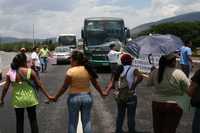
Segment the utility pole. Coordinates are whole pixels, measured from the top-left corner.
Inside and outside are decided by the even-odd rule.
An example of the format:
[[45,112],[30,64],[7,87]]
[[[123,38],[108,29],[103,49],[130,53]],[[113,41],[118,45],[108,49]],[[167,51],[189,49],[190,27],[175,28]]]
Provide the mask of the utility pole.
[[35,32],[34,34],[35,30],[34,32],[35,28],[34,30],[34,23],[33,25],[33,47],[35,47],[35,37],[34,39],[35,35],[34,37]]

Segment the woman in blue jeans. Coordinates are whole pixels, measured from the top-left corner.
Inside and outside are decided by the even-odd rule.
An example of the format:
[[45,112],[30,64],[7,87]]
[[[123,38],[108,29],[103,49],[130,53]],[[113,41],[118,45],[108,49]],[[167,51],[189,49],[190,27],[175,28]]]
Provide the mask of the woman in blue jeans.
[[73,51],[71,57],[70,64],[71,62],[71,67],[67,70],[64,82],[57,94],[52,100],[55,101],[67,90],[67,92],[69,95],[67,103],[68,105],[68,133],[76,133],[77,131],[77,127],[79,115],[79,112],[81,112],[81,119],[83,127],[83,132],[86,133],[92,133],[91,124],[91,111],[93,100],[91,94],[90,81],[93,85],[101,95],[103,97],[104,93],[99,85],[97,81],[98,76],[97,75],[93,70],[88,63],[88,62],[83,53],[79,51]]
[[[118,82],[118,84],[125,84],[119,79],[123,77],[126,79],[127,83],[126,87],[130,93],[125,93],[128,94],[120,97],[122,98],[116,98],[117,106],[117,114],[116,125],[116,129],[115,133],[123,133],[123,129],[122,129],[125,116],[125,115],[127,111],[127,117],[128,121],[127,122],[128,128],[128,132],[131,133],[136,133],[135,126],[135,119],[137,103],[137,97],[135,89],[137,85],[141,82],[143,78],[139,71],[132,66],[132,64],[133,58],[128,54],[123,54],[121,57],[121,61],[122,65],[118,67],[118,68],[115,74],[114,75],[113,79],[111,79],[110,83],[107,88],[106,90],[106,94],[108,94],[111,89],[114,88],[115,88],[115,82]],[[118,85],[118,89],[119,87],[121,85]]]

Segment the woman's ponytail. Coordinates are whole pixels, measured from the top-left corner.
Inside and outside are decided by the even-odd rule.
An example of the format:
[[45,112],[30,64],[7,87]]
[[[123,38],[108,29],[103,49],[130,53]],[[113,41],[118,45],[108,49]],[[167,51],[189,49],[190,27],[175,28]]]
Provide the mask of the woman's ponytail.
[[78,64],[79,64],[85,67],[86,71],[87,70],[91,77],[93,77],[95,79],[99,78],[98,77],[97,73],[95,71],[92,66],[89,62],[87,58],[82,52],[78,51],[73,51],[72,54],[72,58],[78,62]]
[[82,64],[88,72],[92,78],[93,77],[95,79],[99,78],[98,77],[97,73],[96,72],[92,66],[89,62],[86,56],[83,56],[83,62],[82,63],[84,64]]
[[166,66],[166,56],[164,55],[162,56],[161,57],[159,61],[159,65],[158,74],[158,83],[159,83],[163,80],[163,76]]

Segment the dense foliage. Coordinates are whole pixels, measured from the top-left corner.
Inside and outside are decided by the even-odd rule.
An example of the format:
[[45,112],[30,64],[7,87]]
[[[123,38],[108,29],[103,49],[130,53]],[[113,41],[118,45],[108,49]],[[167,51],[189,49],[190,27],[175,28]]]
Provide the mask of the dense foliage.
[[18,42],[10,43],[0,44],[0,51],[4,51],[8,52],[13,51],[18,51],[21,50],[19,49],[23,47],[25,48],[29,51],[31,51],[34,46],[36,46],[40,48],[44,46],[42,45],[47,45],[50,50],[54,50],[57,44],[52,42],[51,40],[46,40],[42,42],[35,42],[34,44],[31,42]]
[[138,35],[138,36],[152,34],[171,34],[175,35],[179,37],[184,41],[185,40],[191,40],[193,43],[193,49],[200,47],[200,23],[199,21],[197,22],[184,22],[168,23],[161,24],[154,26],[152,26],[152,28],[146,31],[144,31]]

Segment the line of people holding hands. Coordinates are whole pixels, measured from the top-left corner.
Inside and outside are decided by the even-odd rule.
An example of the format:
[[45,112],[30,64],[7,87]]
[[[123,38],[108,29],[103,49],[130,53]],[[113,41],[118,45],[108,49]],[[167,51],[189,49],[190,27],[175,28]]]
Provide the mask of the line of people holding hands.
[[[4,99],[11,84],[13,88],[11,101],[16,113],[16,133],[23,133],[24,111],[26,109],[28,113],[32,133],[39,133],[36,112],[36,107],[39,103],[37,97],[34,87],[33,82],[35,83],[49,100],[49,101],[56,102],[60,96],[67,92],[69,96],[67,101],[68,109],[68,133],[76,133],[79,115],[81,111],[81,119],[84,133],[92,133],[91,112],[93,101],[92,90],[90,86],[90,82],[102,97],[109,95],[111,90],[114,92],[117,105],[117,109],[116,128],[115,133],[123,133],[123,125],[126,112],[128,117],[127,116],[128,133],[137,133],[135,127],[136,123],[135,121],[137,102],[137,86],[144,78],[148,80],[147,86],[154,86],[155,90],[154,89],[155,96],[153,99],[152,103],[153,125],[154,133],[175,133],[181,117],[184,111],[188,111],[191,107],[190,102],[191,97],[196,94],[197,89],[200,89],[199,85],[200,81],[200,70],[198,70],[192,78],[192,83],[182,71],[176,68],[176,55],[174,54],[162,55],[159,61],[159,68],[154,70],[148,75],[143,74],[132,66],[133,57],[127,53],[123,53],[120,58],[122,65],[118,66],[113,73],[111,78],[104,90],[100,87],[98,80],[98,76],[91,66],[83,53],[76,50],[72,52],[70,60],[71,65],[67,71],[62,85],[61,86],[55,96],[49,95],[46,88],[33,70],[27,67],[27,57],[23,54],[18,54],[12,59],[11,68],[8,72],[6,78],[6,83],[2,91],[0,100],[0,104],[4,105]],[[192,133],[200,133],[200,110],[199,106],[194,105],[196,110],[195,112],[193,124],[193,129]]]

